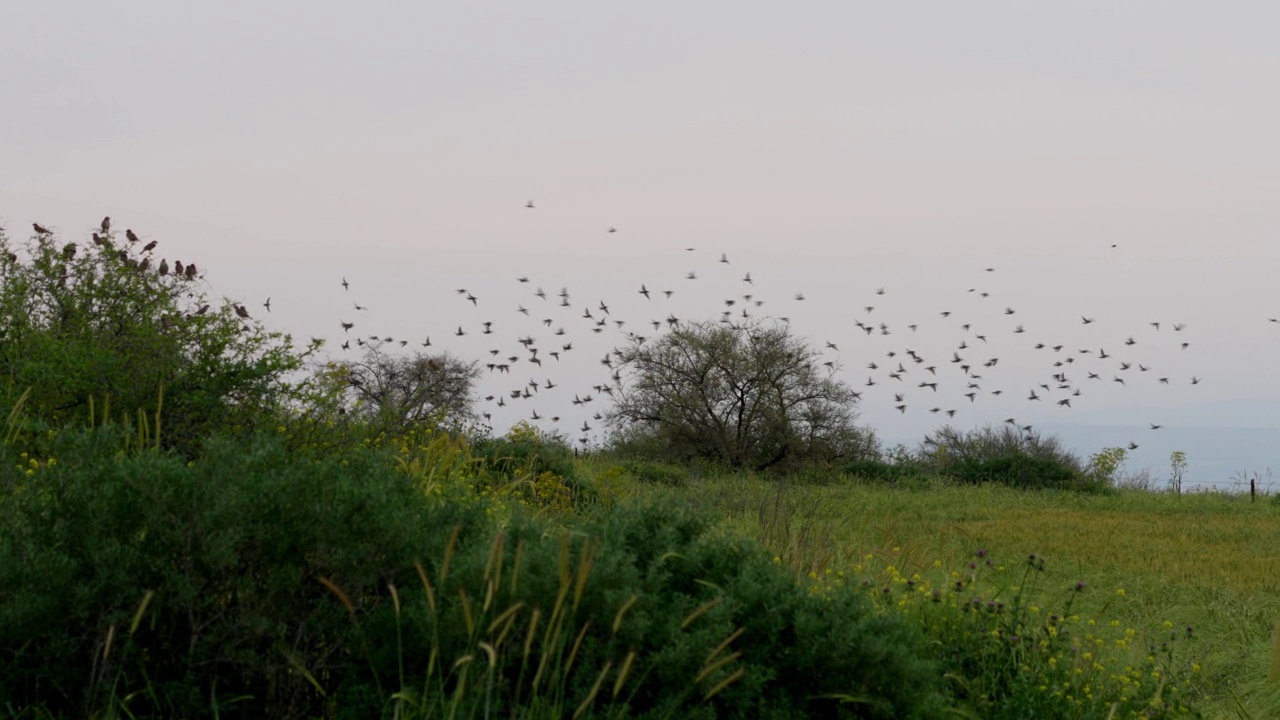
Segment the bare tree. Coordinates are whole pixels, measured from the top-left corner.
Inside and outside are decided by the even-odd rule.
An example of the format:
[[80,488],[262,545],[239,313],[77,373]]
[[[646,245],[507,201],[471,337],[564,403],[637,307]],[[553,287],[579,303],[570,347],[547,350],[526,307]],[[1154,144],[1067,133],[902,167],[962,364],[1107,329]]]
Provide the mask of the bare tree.
[[474,418],[472,390],[479,373],[478,363],[460,359],[448,353],[432,354],[415,353],[410,356],[395,356],[384,353],[380,347],[370,344],[361,360],[341,362],[339,370],[345,382],[350,414],[385,425],[387,429],[399,429],[425,423],[458,426]]
[[619,351],[623,381],[607,419],[620,438],[644,437],[672,459],[706,458],[733,467],[765,469],[796,462],[854,459],[874,452],[875,440],[871,432],[854,426],[856,393],[834,377],[838,365],[822,363],[820,354],[795,336],[782,323],[758,321],[747,324],[709,322],[685,324],[655,340],[636,340]]

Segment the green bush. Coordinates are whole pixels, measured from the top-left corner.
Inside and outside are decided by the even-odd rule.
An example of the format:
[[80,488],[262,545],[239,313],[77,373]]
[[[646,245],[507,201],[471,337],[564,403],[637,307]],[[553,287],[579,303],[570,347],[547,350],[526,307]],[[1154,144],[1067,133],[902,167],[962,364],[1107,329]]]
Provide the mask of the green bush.
[[1084,476],[1075,468],[1050,458],[1039,458],[1016,452],[1012,454],[983,460],[964,460],[950,464],[946,471],[947,475],[959,481],[972,484],[990,482],[1023,489],[1082,489],[1085,484]]
[[686,466],[663,462],[636,460],[634,461],[624,461],[621,466],[628,475],[643,482],[669,486],[680,486],[686,484],[691,476]]
[[1064,447],[1059,437],[1042,435],[1006,424],[996,429],[989,425],[965,432],[947,425],[926,436],[911,458],[920,467],[933,474],[949,477],[967,483],[992,482],[1025,489],[1049,488],[1079,490],[1098,490],[1106,487],[1106,481],[1087,476],[1085,464],[1074,454]]
[[116,711],[137,716],[308,717],[433,716],[448,711],[540,717],[603,713],[642,717],[929,717],[939,707],[938,675],[923,656],[920,637],[897,618],[872,612],[870,603],[854,591],[821,597],[809,593],[758,546],[714,534],[708,521],[684,507],[625,507],[596,517],[570,533],[516,511],[504,530],[497,531],[484,503],[438,503],[427,498],[413,473],[396,470],[390,452],[351,452],[342,460],[289,454],[280,438],[211,442],[197,462],[153,451],[123,452],[121,430],[109,425],[95,430],[54,433],[39,456],[0,444],[0,693],[19,713],[34,709],[58,718]]
[[[851,574],[827,574],[813,579],[815,592],[824,593],[849,585],[862,586],[884,611],[908,618],[925,633],[948,685],[956,716],[995,720],[1103,718],[1147,718],[1167,720],[1202,717],[1195,705],[1194,633],[1166,623],[1140,630],[1106,618],[1107,603],[1097,616],[1080,617],[1075,608],[1077,597],[1094,591],[1053,571],[1044,558],[1030,554],[1023,563],[998,561],[979,549],[966,567],[948,572],[940,566],[915,572],[900,566],[908,561],[901,556],[877,559],[870,556]],[[1045,584],[1060,586],[1060,593],[1043,593]]]
[[248,316],[248,310],[230,301],[209,301],[205,282],[192,265],[170,272],[166,261],[117,234],[94,235],[94,244],[65,243],[50,233],[37,233],[21,247],[14,246],[0,228],[0,379],[15,397],[30,389],[25,408],[32,418],[54,424],[119,417],[120,413],[162,414],[161,443],[191,456],[197,451],[200,439],[213,430],[247,429],[271,424],[272,412],[284,406],[295,390],[287,379],[321,343],[316,339],[304,350],[295,350],[288,335],[268,330]]
[[924,471],[919,465],[912,463],[890,462],[883,460],[863,460],[846,464],[842,469],[844,474],[866,480],[894,485],[899,485],[906,481],[921,481],[927,476]]
[[419,589],[359,620],[369,638],[401,637],[402,651],[390,643],[374,643],[369,674],[339,694],[339,704],[358,718],[378,714],[380,700],[366,691],[378,683],[389,693],[400,679],[401,710],[430,714],[567,717],[579,711],[590,716],[744,718],[934,718],[941,707],[940,676],[926,659],[919,635],[898,618],[873,612],[871,602],[855,590],[824,597],[811,594],[757,545],[714,535],[708,522],[686,509],[651,506],[618,507],[572,532],[547,533],[544,525],[521,517],[486,542],[458,543],[455,552],[428,560]]
[[318,579],[322,575],[340,582],[357,607],[363,607],[389,580],[413,578],[415,558],[443,547],[443,532],[468,511],[455,505],[428,512],[418,487],[379,453],[352,453],[343,461],[304,462],[287,456],[276,439],[210,442],[203,458],[189,464],[175,457],[152,452],[116,457],[122,441],[118,428],[108,426],[93,432],[63,432],[51,445],[51,455],[37,459],[0,445],[0,662],[0,695],[17,707],[38,703],[56,715],[82,715],[136,692],[130,712],[172,717],[208,714],[213,708],[224,717],[298,717],[315,713],[319,697],[307,678],[341,677],[351,662],[349,650],[356,637],[347,616]]

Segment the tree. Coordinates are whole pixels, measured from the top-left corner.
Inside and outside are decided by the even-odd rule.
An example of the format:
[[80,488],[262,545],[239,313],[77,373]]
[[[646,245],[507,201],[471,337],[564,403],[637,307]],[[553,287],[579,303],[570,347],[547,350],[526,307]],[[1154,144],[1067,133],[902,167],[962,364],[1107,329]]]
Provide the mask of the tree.
[[155,242],[142,244],[130,230],[125,237],[108,232],[105,220],[103,233],[93,233],[93,243],[65,242],[41,227],[22,247],[14,247],[0,228],[0,383],[0,403],[6,391],[12,398],[30,390],[22,406],[28,418],[53,425],[69,421],[101,420],[105,414],[120,412],[160,419],[161,444],[194,453],[200,438],[213,429],[247,429],[271,416],[293,389],[287,378],[321,342],[314,339],[306,351],[296,352],[288,335],[265,330],[241,305],[224,299],[216,309],[206,297],[207,284],[194,265],[154,258]]
[[706,458],[731,467],[765,469],[787,464],[855,459],[874,453],[876,443],[870,431],[854,426],[856,393],[834,377],[838,365],[822,363],[819,353],[794,336],[785,324],[760,321],[744,324],[706,322],[683,325],[655,340],[633,339],[630,345],[618,351],[622,372],[631,375],[615,394],[616,400],[606,419],[622,439],[646,438],[676,459]]
[[460,359],[448,353],[428,354],[417,352],[410,356],[395,356],[385,353],[378,343],[366,344],[365,356],[359,360],[331,362],[320,370],[321,384],[336,390],[337,409],[341,414],[370,423],[380,430],[394,433],[419,424],[459,428],[474,419],[472,390],[479,375],[478,363]]

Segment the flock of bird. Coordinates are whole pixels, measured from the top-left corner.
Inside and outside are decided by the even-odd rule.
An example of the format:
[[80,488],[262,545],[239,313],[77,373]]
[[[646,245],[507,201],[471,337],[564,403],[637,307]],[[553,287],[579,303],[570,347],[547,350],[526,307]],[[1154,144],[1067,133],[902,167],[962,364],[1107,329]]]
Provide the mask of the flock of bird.
[[[581,444],[591,444],[605,416],[603,405],[627,380],[620,347],[647,341],[686,321],[715,319],[728,324],[770,318],[788,324],[807,301],[804,292],[767,293],[760,290],[753,272],[736,270],[727,253],[713,253],[709,259],[690,246],[682,253],[688,264],[666,279],[640,279],[625,297],[581,299],[566,286],[551,293],[529,276],[512,277],[506,290],[483,292],[469,288],[452,289],[460,310],[483,319],[456,324],[448,341],[369,334],[354,314],[340,320],[342,352],[359,352],[364,345],[440,347],[446,345],[462,357],[479,357],[489,377],[481,382],[482,416],[492,429],[500,420],[527,420],[563,436],[575,431]],[[1160,343],[1170,350],[1186,351],[1191,345],[1185,323],[1156,321],[1092,345],[1039,338],[1021,323],[1017,309],[1009,305],[991,305],[961,314],[943,308],[932,318],[892,324],[876,308],[893,297],[886,288],[877,288],[851,322],[856,339],[838,338],[814,344],[831,374],[845,371],[840,344],[858,344],[858,353],[872,353],[867,339],[875,338],[881,347],[874,355],[861,355],[856,365],[865,368],[865,378],[841,376],[851,385],[864,415],[873,404],[899,414],[920,412],[938,416],[940,422],[950,422],[988,398],[1017,394],[1030,403],[1068,408],[1089,394],[1145,382],[1164,386],[1200,384],[1201,377],[1159,371],[1154,363],[1135,357],[1144,349]],[[1037,352],[1043,371],[1029,386],[1004,385],[999,371],[1000,351],[1011,340]],[[682,284],[715,282],[723,294],[718,307],[678,309],[673,297],[683,292]],[[923,326],[937,331],[941,323],[960,339],[942,348],[924,343]],[[598,372],[594,376],[581,361],[567,367],[569,356],[584,351],[598,358]],[[1033,425],[1008,416],[1004,422],[1028,434]],[[989,301],[993,293],[976,287],[967,291],[977,300]],[[514,300],[489,301],[490,295],[512,298],[512,291],[525,293]],[[1095,326],[1098,318],[1080,316],[1080,326]],[[339,285],[348,294],[353,286],[344,276]],[[353,301],[353,312],[368,308]],[[982,267],[982,273],[996,273],[995,267]],[[1139,442],[1129,439],[1128,448],[1137,449]],[[626,317],[615,311],[626,305]],[[1151,431],[1164,426],[1151,422]],[[536,210],[531,200],[523,207]]]
[[[574,431],[583,446],[594,441],[605,417],[604,405],[627,380],[620,347],[646,342],[687,321],[714,319],[730,324],[770,318],[787,324],[806,301],[803,291],[771,295],[758,288],[753,272],[737,270],[726,252],[711,262],[689,246],[683,253],[689,264],[663,282],[639,280],[626,298],[582,300],[564,286],[552,294],[528,276],[511,277],[509,289],[525,294],[515,302],[488,302],[488,294],[454,288],[455,302],[480,319],[457,324],[447,344],[459,357],[477,359],[488,376],[480,382],[482,405],[479,412],[491,430],[501,420],[525,419],[563,437]],[[1167,374],[1134,354],[1156,343],[1178,352],[1189,349],[1185,323],[1152,321],[1144,327],[1092,344],[1035,338],[1012,305],[981,304],[963,314],[940,308],[933,317],[892,324],[876,308],[893,297],[885,288],[876,288],[852,321],[853,338],[828,339],[814,346],[822,355],[822,364],[833,374],[844,371],[840,344],[857,343],[865,378],[847,378],[862,411],[873,406],[901,414],[924,412],[950,421],[986,399],[1008,394],[1030,402],[1070,409],[1073,401],[1092,393],[1134,384],[1199,385],[1201,377]],[[345,356],[369,348],[441,347],[446,342],[426,336],[410,339],[368,330],[373,323],[357,316],[369,308],[353,300],[351,313],[339,320],[339,348]],[[1028,385],[1005,385],[997,367],[1010,339],[1040,358],[1039,377]],[[672,300],[690,282],[716,282],[722,298],[715,310],[682,307]],[[149,271],[157,240],[148,241],[132,252],[143,239],[127,228],[128,249],[118,249],[121,259],[141,272]],[[198,273],[195,264],[161,259],[154,271],[194,279]],[[101,246],[112,241],[110,216],[92,234],[93,243]],[[597,363],[569,362],[585,351],[598,357],[598,375],[586,370]],[[945,328],[953,339],[944,346],[924,344],[926,337],[936,337]],[[1004,422],[1029,434],[1033,425],[1008,416]],[[236,301],[231,305],[239,319],[253,320],[246,306]],[[991,292],[975,286],[967,291],[978,301],[990,300]],[[622,318],[613,311],[624,305],[647,314]],[[344,276],[337,285],[351,298],[353,284]],[[1080,326],[1093,326],[1099,319],[1081,315]],[[65,257],[74,257],[76,242],[62,248]],[[48,229],[36,223],[35,234],[53,236]],[[260,305],[271,312],[270,296]],[[918,333],[925,326],[933,335]],[[1164,426],[1151,422],[1151,431]]]

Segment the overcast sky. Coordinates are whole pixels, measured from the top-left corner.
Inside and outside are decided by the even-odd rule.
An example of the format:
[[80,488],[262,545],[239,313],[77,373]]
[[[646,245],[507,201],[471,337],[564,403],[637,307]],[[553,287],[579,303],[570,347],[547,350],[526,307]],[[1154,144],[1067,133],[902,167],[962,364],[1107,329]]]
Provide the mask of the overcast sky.
[[[158,243],[161,256],[200,263],[214,293],[241,301],[272,328],[327,338],[338,356],[342,320],[358,323],[349,337],[378,333],[482,358],[533,333],[544,353],[572,340],[579,362],[535,368],[522,359],[508,376],[486,380],[486,393],[553,378],[559,387],[501,409],[499,420],[558,414],[571,437],[584,415],[567,400],[608,378],[597,360],[627,332],[666,316],[715,318],[728,300],[751,292],[753,312],[780,315],[845,368],[843,376],[864,393],[863,418],[889,437],[917,436],[947,420],[929,408],[958,410],[951,422],[1161,422],[1163,416],[1225,424],[1280,426],[1274,371],[1280,333],[1276,280],[1280,177],[1279,7],[1268,3],[1129,2],[1022,3],[504,2],[16,2],[0,6],[0,220],[18,238],[37,222],[83,239],[104,214]],[[1001,357],[970,402],[966,378],[947,360],[963,341],[967,361]],[[938,367],[940,390],[920,389],[924,364],[897,381],[885,376],[909,347]],[[582,310],[603,301],[628,326],[595,335]],[[1040,403],[1026,400],[1030,390],[1064,369],[1081,395],[1050,391]],[[890,325],[890,335],[864,335],[854,321]],[[573,308],[557,307],[560,288],[569,288]],[[647,302],[637,290],[677,291]],[[906,393],[907,412],[894,409],[896,392]],[[1158,447],[1158,434],[1133,438]]]

